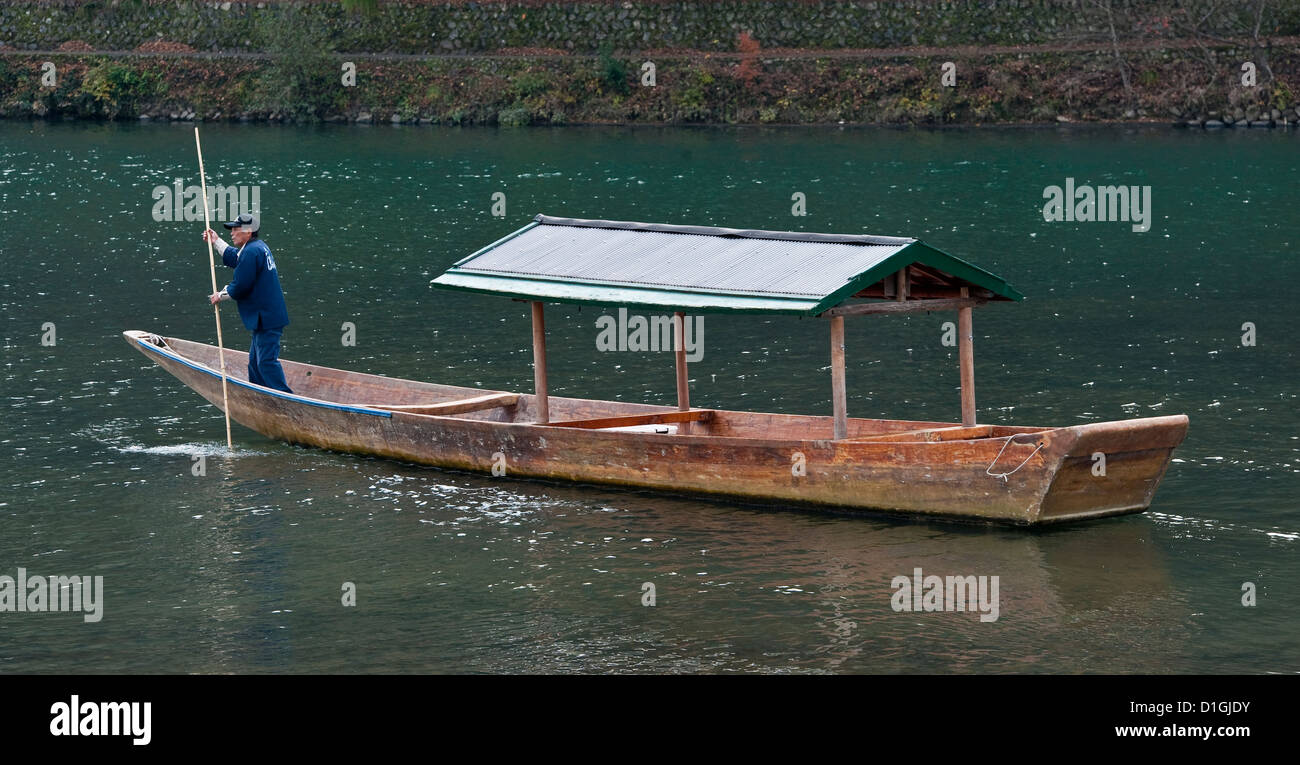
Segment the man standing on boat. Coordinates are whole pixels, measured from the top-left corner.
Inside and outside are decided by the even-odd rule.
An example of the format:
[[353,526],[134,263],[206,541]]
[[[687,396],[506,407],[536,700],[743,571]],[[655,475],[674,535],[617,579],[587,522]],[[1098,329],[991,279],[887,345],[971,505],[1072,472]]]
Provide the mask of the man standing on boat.
[[235,299],[242,322],[253,333],[248,359],[248,380],[254,384],[291,393],[278,359],[282,332],[289,321],[274,258],[265,243],[258,238],[260,223],[257,217],[244,212],[231,222],[222,224],[231,231],[234,246],[227,245],[211,228],[204,232],[204,242],[210,242],[221,255],[223,264],[235,269],[232,281],[222,291],[209,296],[210,304]]

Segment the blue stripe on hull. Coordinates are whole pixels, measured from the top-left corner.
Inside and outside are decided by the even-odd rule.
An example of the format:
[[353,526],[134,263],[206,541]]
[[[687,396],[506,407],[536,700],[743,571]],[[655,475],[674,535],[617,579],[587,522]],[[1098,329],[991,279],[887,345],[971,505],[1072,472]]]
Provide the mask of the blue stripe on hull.
[[[346,412],[366,414],[389,418],[393,416],[389,411],[333,403],[282,392],[260,386],[241,380],[227,376],[228,382],[261,394],[312,406]],[[221,374],[207,367],[196,364],[174,353],[145,342],[137,337],[136,342],[145,349],[180,363],[195,370],[200,371],[219,379]]]

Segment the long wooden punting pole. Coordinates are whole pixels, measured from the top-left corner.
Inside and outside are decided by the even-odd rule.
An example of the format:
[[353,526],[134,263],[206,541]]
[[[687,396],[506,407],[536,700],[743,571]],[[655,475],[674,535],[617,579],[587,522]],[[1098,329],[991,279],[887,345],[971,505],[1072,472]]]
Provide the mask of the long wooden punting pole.
[[[233,450],[228,399],[228,389],[220,315],[218,302],[213,304],[216,325],[222,386],[223,402],[228,449]],[[204,210],[205,232],[210,228],[210,222],[208,204],[209,197],[206,192],[206,177],[204,169],[198,127],[195,127],[196,148],[200,171]],[[214,295],[217,291],[217,284],[215,276],[215,262],[212,242],[208,241],[208,249],[212,289]]]
[[[683,312],[675,312],[674,317],[675,343],[675,360],[676,382],[678,409],[682,411],[690,410],[688,374],[685,345],[685,326],[686,318]],[[690,422],[681,422],[679,426],[679,433],[684,434],[689,433],[690,427]]]
[[546,354],[545,322],[542,302],[532,301],[531,303],[536,404],[537,412],[537,423],[544,424],[549,422],[549,409]]
[[[973,310],[970,306],[958,309],[959,358],[961,393],[962,425],[966,427],[973,427],[976,423],[973,354]],[[962,287],[961,292],[963,298],[968,297],[968,288]]]
[[847,414],[845,374],[844,316],[832,316],[830,320],[831,324],[831,356],[832,394],[834,421],[834,439],[842,439],[847,437]]

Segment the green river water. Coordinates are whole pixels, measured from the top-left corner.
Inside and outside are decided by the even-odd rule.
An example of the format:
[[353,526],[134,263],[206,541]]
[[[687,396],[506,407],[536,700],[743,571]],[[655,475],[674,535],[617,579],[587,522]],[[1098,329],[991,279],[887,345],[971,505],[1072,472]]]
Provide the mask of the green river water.
[[[1185,412],[1192,427],[1148,513],[1043,530],[793,512],[587,487],[499,479],[285,445],[235,425],[235,454],[226,454],[221,413],[122,341],[126,328],[215,343],[202,224],[153,220],[154,187],[198,183],[192,131],[187,125],[0,123],[0,302],[4,315],[0,443],[0,575],[103,575],[103,616],[0,611],[0,673],[450,672],[1293,673],[1300,669],[1300,437],[1296,309],[1300,280],[1296,132],[1108,128],[961,130],[564,128],[527,130],[219,125],[202,127],[209,182],[259,186],[264,238],[276,256],[291,316],[283,357],[353,370],[493,389],[531,391],[531,347],[526,304],[429,288],[442,269],[544,212],[550,215],[918,237],[1009,279],[1028,299],[975,312],[975,360],[981,422],[1050,426]],[[704,359],[691,366],[692,403],[711,408],[830,414],[826,322],[787,318],[707,316]],[[850,415],[950,421],[959,417],[956,350],[940,343],[945,315],[850,319],[847,328]],[[595,309],[549,308],[551,393],[654,403],[674,401],[671,353],[598,353]],[[971,613],[895,613],[890,581],[913,572],[1000,576],[1000,618],[986,623]],[[1043,189],[1070,179],[1081,184],[1151,186],[1151,230],[1142,233],[1121,222],[1044,222]],[[249,333],[224,310],[226,344],[245,350]],[[791,216],[793,193],[807,195],[807,217]],[[341,605],[343,583],[356,584],[356,606]],[[343,322],[356,324],[356,346],[341,343]],[[506,217],[492,215],[493,193],[505,193]],[[655,584],[655,607],[641,605],[644,582]],[[1244,583],[1254,584],[1257,606],[1242,606]],[[192,476],[192,456],[202,454],[208,474]]]

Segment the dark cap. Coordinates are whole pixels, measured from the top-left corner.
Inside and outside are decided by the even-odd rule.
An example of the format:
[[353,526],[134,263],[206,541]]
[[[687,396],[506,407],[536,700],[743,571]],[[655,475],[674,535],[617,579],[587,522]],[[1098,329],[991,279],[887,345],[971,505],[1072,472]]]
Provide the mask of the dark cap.
[[242,229],[249,228],[253,233],[257,233],[260,229],[260,220],[255,216],[248,213],[242,213],[234,221],[223,223],[223,226],[228,229],[233,229],[238,228]]

